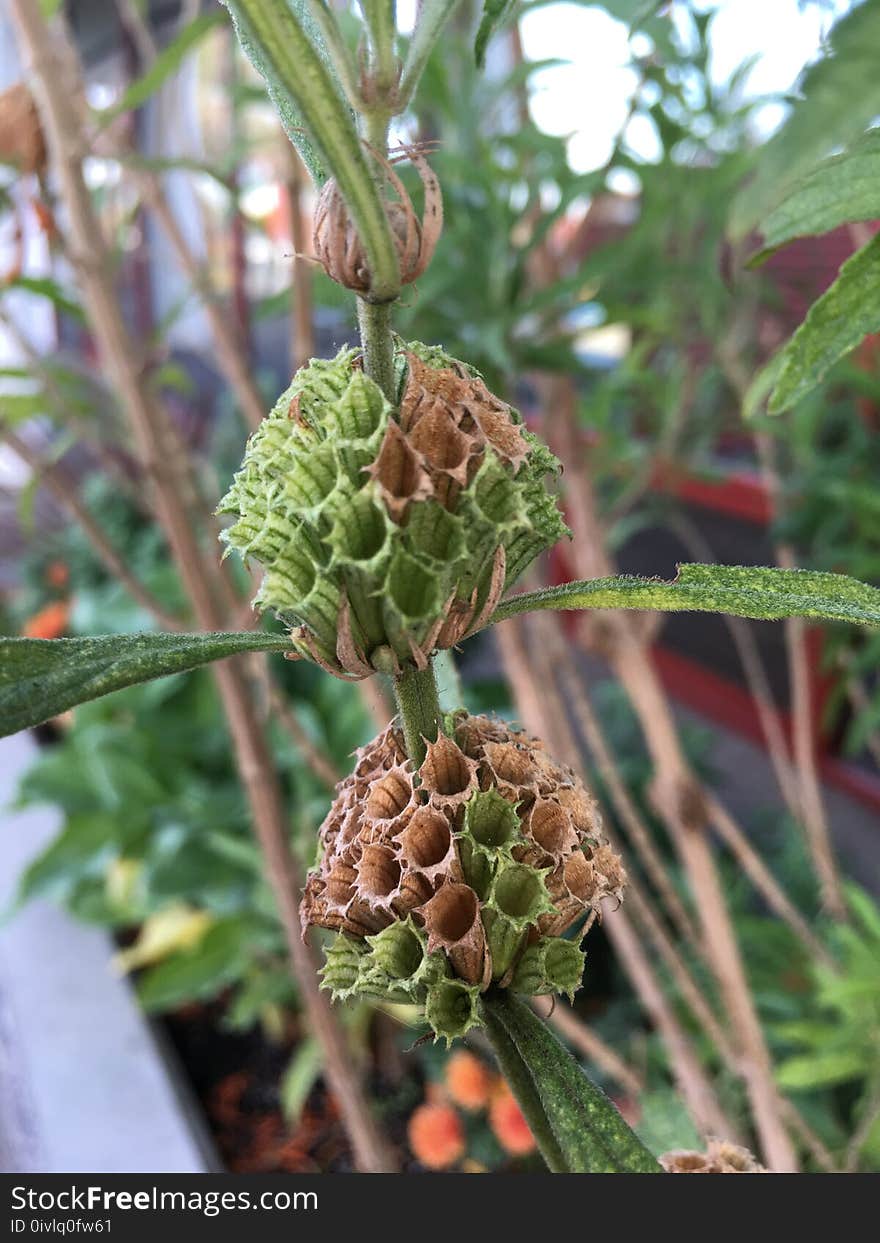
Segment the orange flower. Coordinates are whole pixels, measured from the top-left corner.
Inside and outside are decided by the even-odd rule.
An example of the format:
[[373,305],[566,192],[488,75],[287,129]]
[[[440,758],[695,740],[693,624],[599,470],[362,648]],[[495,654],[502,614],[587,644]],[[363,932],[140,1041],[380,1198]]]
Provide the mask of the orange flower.
[[41,639],[54,639],[63,635],[67,627],[70,611],[68,601],[56,601],[45,606],[30,618],[26,623],[22,632],[25,637]]
[[516,1156],[524,1156],[535,1150],[535,1140],[523,1115],[507,1084],[505,1082],[497,1091],[493,1098],[490,1108],[489,1119],[491,1128],[500,1145],[510,1154]]
[[54,560],[47,565],[45,572],[45,581],[50,585],[57,588],[63,588],[68,584],[70,575],[67,565],[62,560]]
[[411,1150],[421,1164],[430,1169],[440,1170],[455,1164],[465,1153],[465,1139],[461,1120],[455,1109],[448,1105],[436,1103],[427,1103],[419,1106],[410,1117],[408,1125],[408,1137]]
[[493,1084],[493,1076],[483,1062],[471,1053],[465,1050],[456,1051],[448,1060],[445,1069],[445,1082],[450,1098],[462,1108],[473,1111],[485,1108],[488,1104]]

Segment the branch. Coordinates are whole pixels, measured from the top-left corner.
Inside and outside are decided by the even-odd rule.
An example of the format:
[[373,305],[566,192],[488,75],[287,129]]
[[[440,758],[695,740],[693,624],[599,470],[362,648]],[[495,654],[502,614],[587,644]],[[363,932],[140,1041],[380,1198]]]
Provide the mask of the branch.
[[[143,374],[110,278],[113,266],[97,221],[79,160],[86,148],[77,124],[84,91],[72,44],[54,44],[37,0],[10,0],[24,59],[29,61],[41,118],[63,197],[84,298],[101,361],[117,391],[143,463],[154,483],[157,513],[200,624],[212,631],[222,622],[220,570],[215,561],[204,559],[182,498],[180,471],[188,466],[172,453],[167,413],[143,383]],[[232,738],[237,765],[249,801],[254,827],[277,903],[293,967],[311,1028],[323,1046],[327,1077],[344,1117],[359,1167],[372,1171],[392,1170],[394,1166],[370,1114],[341,1031],[324,995],[319,991],[314,958],[301,939],[297,903],[302,880],[288,846],[288,824],[266,737],[257,719],[248,683],[241,666],[229,661],[213,667]]]
[[97,556],[111,575],[123,584],[131,597],[156,619],[166,629],[179,630],[184,627],[179,618],[165,610],[159,600],[137,580],[77,494],[74,486],[60,467],[44,460],[16,433],[8,429],[0,429],[0,433],[19,458],[23,460],[82,529]]

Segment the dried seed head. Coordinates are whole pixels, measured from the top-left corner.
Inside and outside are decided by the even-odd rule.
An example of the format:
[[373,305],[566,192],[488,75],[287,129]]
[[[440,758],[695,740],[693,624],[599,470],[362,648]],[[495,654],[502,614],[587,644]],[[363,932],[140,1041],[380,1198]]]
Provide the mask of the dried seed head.
[[46,169],[47,155],[45,141],[35,102],[29,89],[23,81],[13,84],[0,94],[0,163],[11,165],[23,174],[40,174]]
[[[417,773],[404,758],[401,735],[393,725],[357,753],[354,773],[343,781],[320,832],[321,861],[309,875],[301,909],[304,930],[315,924],[339,933],[339,948],[323,982],[338,995],[366,994],[420,1004],[435,1033],[450,1039],[478,1020],[477,997],[491,982],[530,994],[560,992],[572,995],[579,985],[584,959],[577,942],[559,939],[574,921],[599,909],[604,897],[619,899],[624,877],[618,860],[603,839],[594,801],[571,770],[554,762],[540,742],[496,720],[459,713],[446,720],[447,733],[429,743],[426,758]],[[357,936],[367,948],[354,957],[349,944]]]
[[[390,186],[397,197],[385,200],[385,212],[397,254],[401,285],[411,284],[424,272],[431,259],[442,229],[442,199],[438,180],[422,156],[412,150],[409,155],[420,176],[424,197],[423,213],[420,220],[404,186],[388,162],[381,161]],[[330,278],[370,302],[380,300],[374,296],[372,275],[364,248],[335,179],[329,179],[322,188],[315,211],[313,230],[313,244],[316,256]]]
[[682,1150],[669,1152],[660,1156],[658,1161],[668,1173],[709,1173],[713,1174],[740,1173],[766,1173],[766,1170],[747,1149],[719,1139],[710,1139],[705,1153]]
[[356,679],[414,663],[421,668],[434,650],[452,646],[488,621],[502,594],[536,556],[567,532],[555,503],[545,486],[546,475],[556,473],[559,464],[524,428],[516,412],[491,394],[475,373],[438,350],[413,343],[396,351],[401,397],[394,408],[362,370],[357,350],[342,350],[334,361],[315,360],[300,371],[249,442],[245,460],[220,508],[236,519],[222,537],[231,549],[262,564],[264,575],[254,605],[274,612],[292,628],[292,649],[340,677]]

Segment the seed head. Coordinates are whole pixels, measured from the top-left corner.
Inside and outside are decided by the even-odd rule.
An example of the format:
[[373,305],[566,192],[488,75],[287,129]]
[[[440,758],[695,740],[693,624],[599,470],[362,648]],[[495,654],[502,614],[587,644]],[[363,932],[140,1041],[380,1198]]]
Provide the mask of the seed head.
[[710,1139],[705,1153],[683,1150],[669,1152],[660,1156],[659,1162],[668,1173],[709,1173],[713,1174],[740,1173],[767,1173],[765,1167],[761,1166],[749,1150],[726,1141],[718,1139]]
[[333,361],[315,360],[299,372],[249,443],[244,462],[219,510],[236,518],[222,538],[245,558],[257,560],[265,571],[254,606],[271,610],[292,627],[292,648],[342,678],[357,679],[413,663],[422,668],[434,650],[452,646],[487,622],[501,595],[539,553],[568,532],[544,481],[560,464],[523,426],[518,413],[490,393],[477,374],[438,350],[414,343],[397,348],[400,402],[393,407],[361,369],[358,351],[344,348]]
[[320,830],[320,863],[309,875],[301,907],[303,930],[316,925],[335,931],[322,981],[338,997],[367,995],[419,1004],[435,1034],[451,1039],[479,1022],[478,998],[491,984],[531,995],[560,991],[572,995],[580,985],[585,957],[576,940],[562,936],[580,919],[599,911],[605,897],[620,899],[625,879],[621,863],[604,840],[596,804],[573,771],[552,761],[541,742],[494,719],[458,713],[446,719],[448,733],[427,744],[427,756],[417,772],[405,757],[401,733],[392,726],[357,753],[355,772],[338,786],[335,801]]

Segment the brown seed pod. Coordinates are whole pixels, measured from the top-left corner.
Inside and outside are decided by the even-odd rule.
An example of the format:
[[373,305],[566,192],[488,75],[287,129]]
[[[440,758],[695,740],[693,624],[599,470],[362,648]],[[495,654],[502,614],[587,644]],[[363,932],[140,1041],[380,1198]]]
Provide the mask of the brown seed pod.
[[749,1150],[724,1140],[709,1139],[706,1153],[684,1150],[671,1151],[659,1156],[659,1162],[668,1173],[709,1173],[713,1174],[742,1173],[766,1173],[767,1171],[756,1159]]
[[[435,976],[480,991],[493,979],[509,981],[526,946],[566,931],[577,918],[596,916],[605,897],[619,898],[624,879],[620,862],[604,840],[595,802],[571,769],[552,760],[541,742],[497,720],[461,713],[452,718],[450,733],[428,742],[426,758],[417,771],[403,756],[401,732],[393,725],[357,753],[354,773],[343,781],[320,832],[321,862],[309,876],[301,907],[302,928],[317,925],[364,939],[391,925],[405,925],[414,944],[444,961],[447,975]],[[561,986],[549,978],[542,981],[549,992]]]
[[22,82],[17,82],[0,93],[0,163],[10,164],[26,174],[42,173],[46,167],[47,155],[44,137],[35,102],[29,88]]
[[[442,228],[442,199],[438,181],[423,156],[413,149],[407,149],[407,154],[420,176],[424,193],[424,209],[420,220],[405,188],[389,162],[368,148],[382,168],[397,198],[385,200],[385,210],[398,259],[401,285],[411,284],[424,272],[432,256]],[[377,301],[372,295],[372,276],[364,248],[335,179],[330,178],[321,190],[315,212],[313,230],[313,244],[316,256],[331,279],[356,293],[366,301]]]

